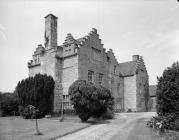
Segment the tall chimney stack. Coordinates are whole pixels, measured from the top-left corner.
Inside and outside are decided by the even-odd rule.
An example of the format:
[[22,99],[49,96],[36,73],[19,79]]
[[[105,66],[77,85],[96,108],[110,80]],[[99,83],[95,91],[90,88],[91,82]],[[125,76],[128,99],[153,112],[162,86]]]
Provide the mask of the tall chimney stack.
[[45,48],[48,49],[53,48],[57,46],[57,20],[58,18],[52,14],[47,14],[49,15],[45,16],[45,36],[44,34],[45,42]]

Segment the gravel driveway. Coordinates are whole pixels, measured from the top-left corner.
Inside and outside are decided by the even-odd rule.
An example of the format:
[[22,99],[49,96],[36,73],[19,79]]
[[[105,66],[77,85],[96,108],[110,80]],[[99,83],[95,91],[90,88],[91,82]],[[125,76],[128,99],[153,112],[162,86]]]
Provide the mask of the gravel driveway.
[[157,140],[158,138],[152,130],[145,125],[147,120],[148,120],[153,116],[156,114],[153,112],[144,112],[142,113],[123,113],[117,114],[115,115],[115,119],[111,120],[108,122],[101,124],[93,125],[90,127],[84,129],[75,133],[73,133],[57,139],[55,140],[154,140],[156,139]]

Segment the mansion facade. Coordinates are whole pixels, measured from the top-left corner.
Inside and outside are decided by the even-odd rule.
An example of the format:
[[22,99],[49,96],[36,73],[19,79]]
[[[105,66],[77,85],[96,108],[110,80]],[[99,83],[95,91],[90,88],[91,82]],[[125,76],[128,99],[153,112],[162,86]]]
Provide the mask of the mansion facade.
[[44,74],[45,73],[52,76],[55,82],[54,97],[54,103],[53,111],[56,112],[60,111],[63,103],[63,109],[72,109],[72,106],[70,102],[70,98],[68,94],[68,89],[71,84],[78,79],[85,80],[98,84],[102,85],[108,88],[112,93],[114,97],[115,101],[115,110],[132,111],[146,111],[147,106],[148,102],[149,94],[148,74],[142,56],[137,55],[133,55],[130,62],[119,63],[115,57],[114,53],[111,49],[107,51],[102,43],[97,30],[93,28],[88,35],[78,39],[75,39],[71,34],[67,34],[67,36],[63,44],[59,45],[57,43],[57,22],[58,18],[51,14],[50,14],[45,17],[45,41],[44,45],[38,45],[32,57],[32,60],[28,64],[29,72],[29,76],[33,76],[38,73]]

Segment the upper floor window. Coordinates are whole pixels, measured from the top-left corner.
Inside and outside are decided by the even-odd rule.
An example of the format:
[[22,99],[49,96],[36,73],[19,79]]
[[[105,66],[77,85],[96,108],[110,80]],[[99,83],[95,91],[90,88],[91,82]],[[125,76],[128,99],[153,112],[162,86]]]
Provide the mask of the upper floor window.
[[94,82],[94,72],[92,71],[88,71],[88,81],[90,82]]
[[35,57],[34,55],[34,62],[35,64],[39,64],[40,62],[40,55],[36,55]]
[[101,73],[99,73],[98,77],[98,81],[99,85],[101,85],[103,81],[103,74]]

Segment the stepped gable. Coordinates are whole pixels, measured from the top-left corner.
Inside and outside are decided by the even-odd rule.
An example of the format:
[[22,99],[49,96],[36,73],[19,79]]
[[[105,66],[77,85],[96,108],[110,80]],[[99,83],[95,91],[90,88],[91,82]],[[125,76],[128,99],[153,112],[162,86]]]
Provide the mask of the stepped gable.
[[34,52],[34,55],[37,55],[42,53],[45,52],[45,49],[40,43]]
[[68,44],[76,43],[76,41],[72,35],[71,33],[68,33],[66,38],[63,44],[65,45]]
[[[93,47],[102,45],[102,48],[95,48],[98,49],[102,50],[103,46],[102,42],[101,44],[101,39],[99,38],[99,34],[97,33],[97,29],[93,28],[92,28],[90,32],[88,33],[89,34],[81,38],[75,40],[80,44],[83,45],[87,42],[92,40],[95,41],[97,41],[95,42],[101,45],[96,45],[94,44],[92,45]],[[95,40],[96,39],[98,40]]]
[[117,60],[115,55],[114,54],[113,50],[111,49],[109,49],[106,54],[107,58],[109,58],[113,60],[114,61],[119,65],[118,61]]

